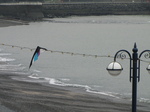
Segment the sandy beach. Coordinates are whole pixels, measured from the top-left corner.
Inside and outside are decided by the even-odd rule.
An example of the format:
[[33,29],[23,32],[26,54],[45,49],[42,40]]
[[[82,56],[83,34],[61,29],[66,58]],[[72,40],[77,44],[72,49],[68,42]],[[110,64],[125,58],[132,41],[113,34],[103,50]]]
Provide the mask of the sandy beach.
[[[0,76],[0,101],[1,105],[0,108],[5,107],[3,112],[131,112],[131,103],[132,102],[121,99],[112,98],[107,96],[99,95],[92,95],[85,92],[79,92],[78,90],[76,91],[72,89],[73,91],[70,90],[64,87],[63,88],[51,85],[47,86],[42,85],[44,84],[30,82],[15,80],[14,81],[14,77],[16,80],[18,78],[23,79],[28,78],[27,76],[14,74],[10,73],[1,73]],[[142,104],[138,104],[138,112],[149,112],[150,106],[149,108],[148,104],[140,103]]]
[[[0,111],[3,112],[131,112],[131,101],[129,101],[125,99],[119,99],[103,95],[99,95],[88,93],[84,91],[77,88],[60,87],[43,83],[37,83],[36,80],[34,82],[30,82],[34,79],[29,79],[28,75],[10,73],[6,72],[0,71]],[[0,27],[5,27],[24,24],[23,22],[10,20],[2,20],[1,18],[0,23]],[[149,104],[145,103],[138,103],[137,107],[137,112],[149,112],[150,108]],[[30,80],[31,81],[16,80],[13,79],[26,79]]]
[[[16,112],[113,112],[130,112],[131,110],[131,104],[120,102],[121,101],[116,102],[110,99],[111,98],[106,99],[105,97],[100,97],[92,95],[77,92],[73,92],[68,90],[57,88],[50,86],[44,86],[40,84],[36,83],[27,82],[15,80],[10,79],[15,76],[17,75],[8,73],[2,73],[4,74],[0,74],[0,99],[1,105],[2,105]],[[147,112],[141,110],[138,112]]]

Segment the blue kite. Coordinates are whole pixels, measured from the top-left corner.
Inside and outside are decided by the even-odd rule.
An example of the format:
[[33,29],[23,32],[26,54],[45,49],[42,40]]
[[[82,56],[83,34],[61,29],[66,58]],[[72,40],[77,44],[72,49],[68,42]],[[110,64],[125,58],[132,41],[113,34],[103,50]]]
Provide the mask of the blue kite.
[[30,63],[29,68],[29,70],[32,65],[32,63],[36,61],[36,59],[37,61],[40,54],[40,50],[42,49],[46,51],[48,50],[45,48],[44,48],[37,46],[37,47],[33,55]]

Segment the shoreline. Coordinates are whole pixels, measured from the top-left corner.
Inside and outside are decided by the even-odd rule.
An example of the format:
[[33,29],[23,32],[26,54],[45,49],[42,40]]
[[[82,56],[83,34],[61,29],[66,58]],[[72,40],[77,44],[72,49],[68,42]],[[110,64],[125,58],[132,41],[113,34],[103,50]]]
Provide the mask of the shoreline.
[[[52,85],[48,85],[48,86],[44,84],[35,82],[29,82],[20,80],[13,80],[16,78],[22,78],[31,79],[26,75],[20,74],[16,74],[4,72],[0,72],[0,102],[1,106],[6,106],[9,110],[13,110],[7,112],[71,112],[113,112],[111,111],[118,112],[131,112],[131,102],[126,100],[113,98],[107,96],[101,95],[95,95],[87,93],[83,91],[77,90],[72,90],[75,88],[69,89],[66,88],[68,87],[59,87]],[[148,112],[150,108],[147,104],[142,103],[138,103],[137,108],[138,106],[138,112]]]
[[28,21],[24,21],[15,19],[7,18],[0,18],[0,27],[7,27],[11,26],[24,25],[29,25],[29,22]]

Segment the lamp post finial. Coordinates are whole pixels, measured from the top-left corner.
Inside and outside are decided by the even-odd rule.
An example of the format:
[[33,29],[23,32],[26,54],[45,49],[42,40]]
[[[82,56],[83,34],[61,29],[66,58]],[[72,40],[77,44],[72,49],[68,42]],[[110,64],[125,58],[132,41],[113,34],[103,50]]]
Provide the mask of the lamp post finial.
[[138,51],[137,46],[135,41],[134,47],[132,51],[135,52],[137,52]]

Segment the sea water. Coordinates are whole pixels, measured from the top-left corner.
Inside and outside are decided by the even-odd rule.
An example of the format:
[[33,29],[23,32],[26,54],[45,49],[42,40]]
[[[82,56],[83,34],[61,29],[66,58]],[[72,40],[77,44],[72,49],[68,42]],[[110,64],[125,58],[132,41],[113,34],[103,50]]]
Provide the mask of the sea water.
[[[129,59],[124,59],[124,60],[117,59],[123,67],[122,73],[118,76],[114,77],[109,75],[106,69],[109,63],[114,59],[108,56],[114,56],[117,51],[123,49],[128,50],[132,54],[132,49],[136,41],[138,49],[139,55],[143,50],[150,49],[150,16],[137,15],[139,16],[95,16],[73,17],[62,18],[46,19],[43,21],[36,22],[32,22],[28,25],[5,27],[0,27],[0,43],[12,45],[13,46],[0,45],[0,71],[8,71],[17,73],[21,73],[30,74],[29,77],[37,80],[42,79],[48,83],[60,86],[64,86],[81,88],[86,91],[95,94],[101,94],[111,96],[111,97],[122,98],[129,100],[131,100],[132,90],[132,84],[129,80]],[[141,79],[138,85],[138,101],[150,103],[150,74],[145,70],[149,63],[145,62],[141,62]],[[38,60],[34,63],[30,69],[28,69],[34,50],[37,46],[43,47],[49,50],[42,53],[41,54]],[[93,56],[95,55],[103,56],[101,57]],[[147,60],[142,55],[142,59]],[[22,48],[27,46],[29,49]],[[64,52],[69,52],[68,54]],[[90,54],[91,56],[86,56]],[[129,56],[126,54],[127,58]],[[20,47],[13,47],[18,46]]]

